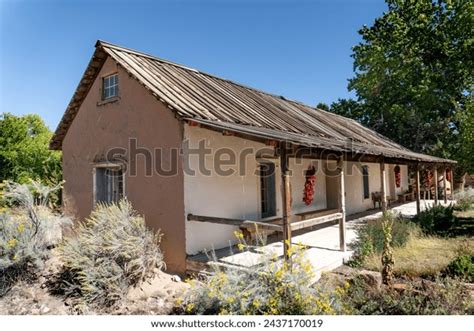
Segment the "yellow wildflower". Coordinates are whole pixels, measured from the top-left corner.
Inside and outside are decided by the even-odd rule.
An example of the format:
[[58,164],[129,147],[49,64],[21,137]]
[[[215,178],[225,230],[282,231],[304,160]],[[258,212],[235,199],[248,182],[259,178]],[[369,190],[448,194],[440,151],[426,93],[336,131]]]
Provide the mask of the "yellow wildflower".
[[243,233],[240,231],[234,231],[234,233],[235,237],[239,239],[243,239],[244,237]]
[[12,238],[14,239],[10,239],[7,243],[7,248],[11,249],[11,248],[15,247],[18,241],[16,240],[18,239]]

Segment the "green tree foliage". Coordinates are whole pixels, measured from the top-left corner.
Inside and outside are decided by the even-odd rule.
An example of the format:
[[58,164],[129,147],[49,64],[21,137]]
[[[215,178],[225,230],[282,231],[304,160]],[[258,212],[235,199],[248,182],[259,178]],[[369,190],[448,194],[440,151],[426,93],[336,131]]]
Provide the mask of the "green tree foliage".
[[59,152],[49,150],[48,147],[52,134],[38,115],[33,115],[17,116],[7,113],[0,114],[0,183],[4,180],[9,180],[21,183],[25,183],[30,179],[40,180],[47,183],[58,183],[61,179],[61,157]]
[[340,100],[332,105],[331,110],[342,115],[351,117],[372,128],[384,135],[416,151],[458,159],[464,167],[472,164],[472,99],[474,46],[473,42],[474,20],[474,2],[466,0],[386,0],[389,9],[381,17],[377,18],[372,26],[364,26],[359,32],[363,40],[353,48],[355,77],[349,80],[349,89],[356,92],[358,100]]

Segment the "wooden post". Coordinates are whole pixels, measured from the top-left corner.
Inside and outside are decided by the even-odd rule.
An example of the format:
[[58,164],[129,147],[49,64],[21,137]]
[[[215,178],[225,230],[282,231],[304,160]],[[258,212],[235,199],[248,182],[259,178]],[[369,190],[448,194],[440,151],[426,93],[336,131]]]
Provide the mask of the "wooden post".
[[450,168],[450,180],[451,178],[450,183],[451,197],[451,201],[454,201],[454,177],[452,168]]
[[381,188],[381,198],[382,212],[385,212],[387,209],[386,186],[386,178],[385,173],[386,175],[385,166],[385,162],[383,157],[380,164]]
[[420,189],[420,167],[418,163],[416,166],[415,187],[416,185],[416,209],[418,215],[420,212],[420,194],[421,196]]
[[346,218],[345,193],[344,169],[344,158],[342,155],[338,160],[338,164],[337,166],[339,174],[339,185],[338,206],[339,212],[343,215],[339,220],[339,231],[340,251],[346,252],[346,228],[345,224]]
[[282,193],[282,202],[283,238],[283,242],[284,254],[285,260],[291,264],[291,257],[289,253],[291,246],[291,226],[290,222],[291,212],[291,197],[290,178],[288,149],[285,142],[280,143],[280,161],[281,165]]
[[447,168],[443,168],[443,183],[444,195],[443,193],[444,199],[444,203],[447,204],[447,181],[446,176],[448,171]]
[[438,205],[438,170],[436,164],[433,168],[434,187],[434,204],[435,206]]

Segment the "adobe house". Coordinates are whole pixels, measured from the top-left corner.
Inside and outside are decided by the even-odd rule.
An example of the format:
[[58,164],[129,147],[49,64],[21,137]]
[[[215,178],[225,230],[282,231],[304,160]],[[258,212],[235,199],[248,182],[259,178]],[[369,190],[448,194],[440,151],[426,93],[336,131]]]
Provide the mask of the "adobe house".
[[[291,242],[291,232],[327,222],[339,222],[340,249],[345,251],[345,220],[347,215],[374,208],[377,201],[384,210],[390,200],[404,199],[415,193],[419,211],[420,201],[420,167],[430,168],[436,174],[450,167],[455,162],[413,152],[347,118],[220,78],[137,51],[98,41],[95,51],[50,143],[51,149],[62,150],[63,174],[65,181],[63,196],[65,210],[80,219],[87,217],[98,201],[111,202],[126,196],[152,229],[161,229],[164,234],[162,245],[168,270],[183,273],[187,268],[187,257],[207,249],[226,247],[235,240],[234,231],[240,229],[249,234],[256,225],[263,231],[278,232],[285,240],[284,257]],[[416,186],[409,194],[408,164],[415,170]]]

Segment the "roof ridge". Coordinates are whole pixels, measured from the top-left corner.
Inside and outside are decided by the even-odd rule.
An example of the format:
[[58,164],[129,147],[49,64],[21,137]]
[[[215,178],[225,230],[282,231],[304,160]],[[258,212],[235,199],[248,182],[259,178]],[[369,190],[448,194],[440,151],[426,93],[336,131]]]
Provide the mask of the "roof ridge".
[[308,105],[300,101],[291,99],[285,96],[272,93],[238,82],[212,74],[202,71],[198,69],[183,65],[179,63],[167,60],[151,54],[136,50],[131,48],[125,47],[101,40],[97,40],[95,47],[103,46],[130,53],[137,55],[142,56],[161,62],[175,66],[214,78],[248,89],[273,97],[278,98],[284,101],[295,103],[308,108],[316,110],[321,110],[321,109]]

